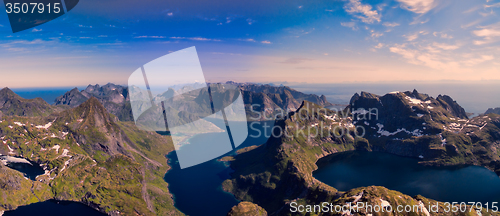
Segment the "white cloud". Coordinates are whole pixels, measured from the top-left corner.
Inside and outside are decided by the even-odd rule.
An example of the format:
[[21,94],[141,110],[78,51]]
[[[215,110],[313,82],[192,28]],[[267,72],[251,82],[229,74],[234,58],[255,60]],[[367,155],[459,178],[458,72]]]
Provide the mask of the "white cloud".
[[436,2],[433,0],[396,0],[401,3],[401,7],[415,13],[422,14],[426,13],[431,10],[436,6]]
[[485,8],[496,7],[500,7],[500,2],[490,5],[484,5]]
[[374,47],[374,48],[379,49],[383,47],[385,45],[383,43],[379,43],[379,44]]
[[351,28],[352,30],[356,30],[359,28],[357,27],[355,22],[341,22],[341,24],[342,26]]
[[433,35],[437,37],[439,36],[440,37],[446,39],[451,39],[454,37],[445,33],[439,32],[433,32]]
[[218,39],[213,39],[198,37],[192,37],[187,39],[189,39],[189,40],[204,41],[222,41]]
[[174,13],[170,12],[166,14],[169,16],[173,16],[173,14]]
[[33,28],[32,32],[38,32],[43,30],[41,29],[39,29]]
[[459,48],[461,46],[457,45],[451,45],[442,43],[438,43],[434,42],[433,45],[434,47],[444,50],[455,50]]
[[419,19],[422,17],[419,16],[413,19],[415,20],[413,21],[408,25],[423,24],[424,24],[430,21],[430,19],[428,18],[424,20]]
[[404,45],[397,45],[393,47],[390,47],[389,49],[390,51],[397,54],[401,55],[404,58],[408,60],[409,60],[410,63],[416,64],[415,57],[417,55],[417,51],[415,50],[410,49],[406,49]]
[[464,64],[467,66],[473,66],[477,64],[483,63],[484,62],[489,61],[494,59],[494,56],[490,55],[482,55],[478,58],[471,58],[467,60],[464,61]]
[[266,40],[265,41],[261,41],[261,43],[266,44],[271,44],[271,42]]
[[392,23],[388,22],[384,22],[383,25],[387,27],[395,27],[401,25],[398,23],[394,22]]
[[249,18],[247,19],[246,20],[249,26],[250,25],[251,25],[257,21],[250,18]]
[[391,52],[399,55],[409,63],[416,65],[420,65],[439,70],[445,71],[458,71],[466,67],[470,67],[495,59],[495,54],[489,51],[485,55],[485,50],[471,50],[465,53],[456,50],[461,47],[460,43],[455,45],[433,42],[430,44],[423,42],[420,43],[407,43],[400,45],[399,44],[389,45],[389,49]]
[[222,40],[218,39],[214,39],[199,37],[188,37],[190,38],[182,37],[170,37],[170,39],[182,40],[183,39],[191,40],[200,41],[214,41],[218,42]]
[[498,23],[487,26],[481,27],[483,29],[473,31],[472,33],[476,36],[478,37],[482,37],[482,40],[475,40],[473,43],[476,45],[482,45],[487,44],[498,41],[500,38],[500,22]]
[[377,32],[376,32],[373,30],[369,31],[371,32],[371,37],[373,38],[377,38],[383,36],[383,33]]
[[344,7],[345,10],[350,14],[356,17],[362,21],[362,22],[370,24],[376,21],[376,22],[380,22],[381,16],[376,10],[372,10],[372,6],[368,4],[363,4],[358,0],[349,0],[349,1]]
[[419,33],[413,33],[415,34],[408,35],[404,35],[405,38],[409,41],[413,41],[417,39],[419,35],[417,34]]
[[165,36],[137,36],[133,38],[151,38],[155,39],[166,38]]
[[248,39],[237,39],[241,41],[252,42],[256,42],[254,39],[250,38]]

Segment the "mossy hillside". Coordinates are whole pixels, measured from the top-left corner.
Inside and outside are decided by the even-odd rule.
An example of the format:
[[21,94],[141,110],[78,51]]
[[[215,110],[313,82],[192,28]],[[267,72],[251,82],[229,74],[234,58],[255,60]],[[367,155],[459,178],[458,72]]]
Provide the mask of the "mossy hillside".
[[46,116],[55,111],[59,109],[50,105],[41,98],[29,99],[25,99],[16,94],[8,88],[4,88],[0,90],[0,111],[3,115],[20,116],[26,116],[35,117]]
[[[168,188],[168,184],[163,178],[165,174],[170,168],[167,159],[165,155],[174,150],[174,146],[171,139],[167,136],[163,136],[156,133],[139,130],[137,130],[133,122],[117,122],[130,139],[136,146],[139,151],[138,153],[134,152],[134,156],[138,162],[146,167],[144,174],[144,179],[149,197],[152,202],[157,215],[173,214],[181,214],[173,205],[173,200]],[[153,159],[156,164],[149,161]]]
[[[304,102],[301,107],[309,112],[299,110],[291,114],[288,119],[275,122],[280,128],[284,128],[288,136],[271,137],[266,144],[247,152],[239,154],[233,158],[237,159],[231,162],[231,166],[235,171],[233,179],[227,180],[223,183],[223,188],[232,193],[239,199],[254,202],[272,213],[283,206],[285,202],[296,198],[313,187],[321,187],[328,188],[328,192],[332,194],[336,193],[335,189],[317,182],[312,176],[312,171],[318,168],[314,163],[323,155],[350,150],[354,150],[357,143],[367,141],[354,139],[352,134],[345,133],[341,136],[333,136],[334,131],[323,128],[302,128],[303,125],[313,125],[322,120],[328,122],[324,126],[339,125],[340,122],[331,121],[322,115],[332,116],[334,112],[318,113],[314,111],[322,108],[312,103]],[[323,134],[319,131],[317,136],[307,136],[311,134],[316,134],[316,130],[323,130]]]
[[0,164],[0,192],[1,196],[0,201],[0,210],[10,210],[15,208],[20,205],[24,205],[33,203],[48,199],[48,198],[53,197],[49,187],[45,184],[38,182],[34,182],[27,179],[21,173],[17,171]]
[[[163,176],[169,168],[164,155],[173,150],[173,145],[167,137],[154,133],[141,131],[136,128],[132,122],[115,122],[112,116],[100,111],[99,104],[88,105],[82,110],[77,108],[43,118],[7,117],[0,123],[0,136],[6,144],[2,144],[2,154],[8,154],[11,147],[13,156],[21,156],[44,165],[47,174],[38,177],[34,184],[38,187],[42,186],[47,190],[39,196],[41,201],[53,198],[81,202],[101,211],[110,214],[118,211],[125,215],[183,215],[173,205],[172,195],[168,192],[168,184],[163,180]],[[27,199],[10,202],[11,209],[34,202]]]
[[[234,194],[238,199],[253,202],[264,207],[267,211],[282,215],[290,214],[288,204],[292,201],[302,202],[304,204],[319,203],[325,201],[341,203],[347,200],[338,197],[353,197],[347,192],[341,192],[313,178],[311,173],[317,169],[316,162],[318,158],[338,152],[356,150],[368,150],[389,151],[391,138],[387,137],[375,140],[356,137],[353,128],[348,124],[350,119],[341,119],[331,120],[332,112],[313,114],[312,109],[319,110],[317,106],[305,103],[296,113],[292,113],[287,119],[276,123],[283,130],[287,130],[289,136],[272,137],[267,143],[253,150],[236,155],[230,165],[235,171],[230,180],[226,180],[223,184],[224,189]],[[425,146],[424,150],[433,152],[434,158],[449,159],[448,165],[465,162],[452,160],[464,160],[475,161],[471,158],[461,157],[467,152],[474,152],[474,145],[468,146],[468,135],[455,133],[450,131],[444,131],[441,138],[438,133],[434,135],[414,136],[397,142],[404,143],[404,145],[420,147]],[[373,203],[380,203],[381,197],[393,205],[400,203],[412,204],[426,198],[421,197],[413,198],[378,186],[374,193],[366,193],[367,197],[361,197]],[[331,126],[338,126],[345,129],[350,128],[351,132],[340,136],[339,130],[324,130]],[[449,144],[443,145],[443,139],[449,138]],[[422,162],[431,162],[432,157]],[[491,134],[483,127],[483,132]],[[301,111],[302,108],[312,112]],[[443,212],[443,215],[451,215]],[[360,190],[365,188],[353,189]]]
[[253,203],[244,201],[233,207],[227,215],[228,216],[266,216],[268,215],[266,211],[261,207]]

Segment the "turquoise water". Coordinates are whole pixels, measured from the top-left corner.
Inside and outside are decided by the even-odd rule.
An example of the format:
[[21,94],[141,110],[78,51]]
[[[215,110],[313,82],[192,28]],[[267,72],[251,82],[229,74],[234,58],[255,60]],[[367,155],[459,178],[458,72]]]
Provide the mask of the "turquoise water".
[[399,191],[405,194],[412,196],[420,194],[425,197],[445,202],[500,202],[500,178],[493,172],[483,167],[473,166],[433,167],[423,166],[419,164],[417,159],[402,157],[390,154],[377,152],[345,152],[336,154],[320,159],[317,163],[319,169],[312,173],[315,178],[325,183],[342,191],[346,191],[353,188],[367,186],[383,186],[390,189]]

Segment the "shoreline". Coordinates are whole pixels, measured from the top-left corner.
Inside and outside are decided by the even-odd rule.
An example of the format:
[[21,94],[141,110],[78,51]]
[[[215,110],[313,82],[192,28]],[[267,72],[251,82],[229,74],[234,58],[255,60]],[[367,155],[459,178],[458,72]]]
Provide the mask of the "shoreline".
[[12,156],[0,155],[0,161],[4,164],[2,165],[7,165],[9,163],[22,163],[29,164],[33,166],[33,164],[26,159],[22,158],[14,157]]

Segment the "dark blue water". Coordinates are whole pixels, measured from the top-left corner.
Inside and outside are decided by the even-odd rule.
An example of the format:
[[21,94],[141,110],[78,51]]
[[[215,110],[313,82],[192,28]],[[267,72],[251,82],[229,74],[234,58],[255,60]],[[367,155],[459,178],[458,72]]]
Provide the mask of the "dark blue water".
[[48,200],[48,201],[41,202],[19,207],[13,211],[6,211],[3,216],[25,216],[29,215],[44,216],[65,216],[69,215],[74,216],[102,216],[107,214],[100,213],[96,210],[89,207],[83,204],[75,202],[63,201]]
[[8,163],[7,166],[18,171],[23,173],[26,177],[34,181],[35,181],[36,176],[44,174],[44,170],[37,164],[32,162],[33,165],[25,163]]
[[31,99],[39,97],[46,101],[48,103],[52,105],[57,97],[61,96],[72,89],[72,87],[61,87],[59,88],[24,88],[12,89],[14,92],[23,98],[27,99]]
[[485,168],[476,166],[433,167],[423,166],[419,164],[417,159],[402,157],[386,153],[374,152],[345,152],[336,154],[320,159],[317,163],[319,169],[312,173],[315,178],[341,191],[346,191],[353,188],[367,186],[383,186],[390,189],[399,191],[405,194],[412,196],[420,194],[425,197],[445,202],[496,202],[500,201],[500,178],[493,172]]
[[[209,215],[226,215],[231,208],[239,202],[233,195],[223,191],[221,186],[223,181],[229,178],[232,171],[228,166],[227,162],[221,162],[217,161],[220,157],[198,165],[184,169],[180,169],[175,151],[166,156],[169,158],[169,164],[173,168],[166,173],[165,179],[169,184],[169,190],[174,196],[175,206],[185,214],[193,216],[202,215],[202,216]],[[274,122],[264,122],[262,123],[248,123],[253,125],[249,129],[249,136],[237,149],[255,145],[259,145],[265,143],[267,139],[262,131],[267,130],[269,135]],[[202,134],[190,139],[191,145],[195,142],[206,142],[210,140],[211,134]],[[236,151],[232,151],[225,155],[232,155]],[[259,131],[261,136],[257,136]]]

